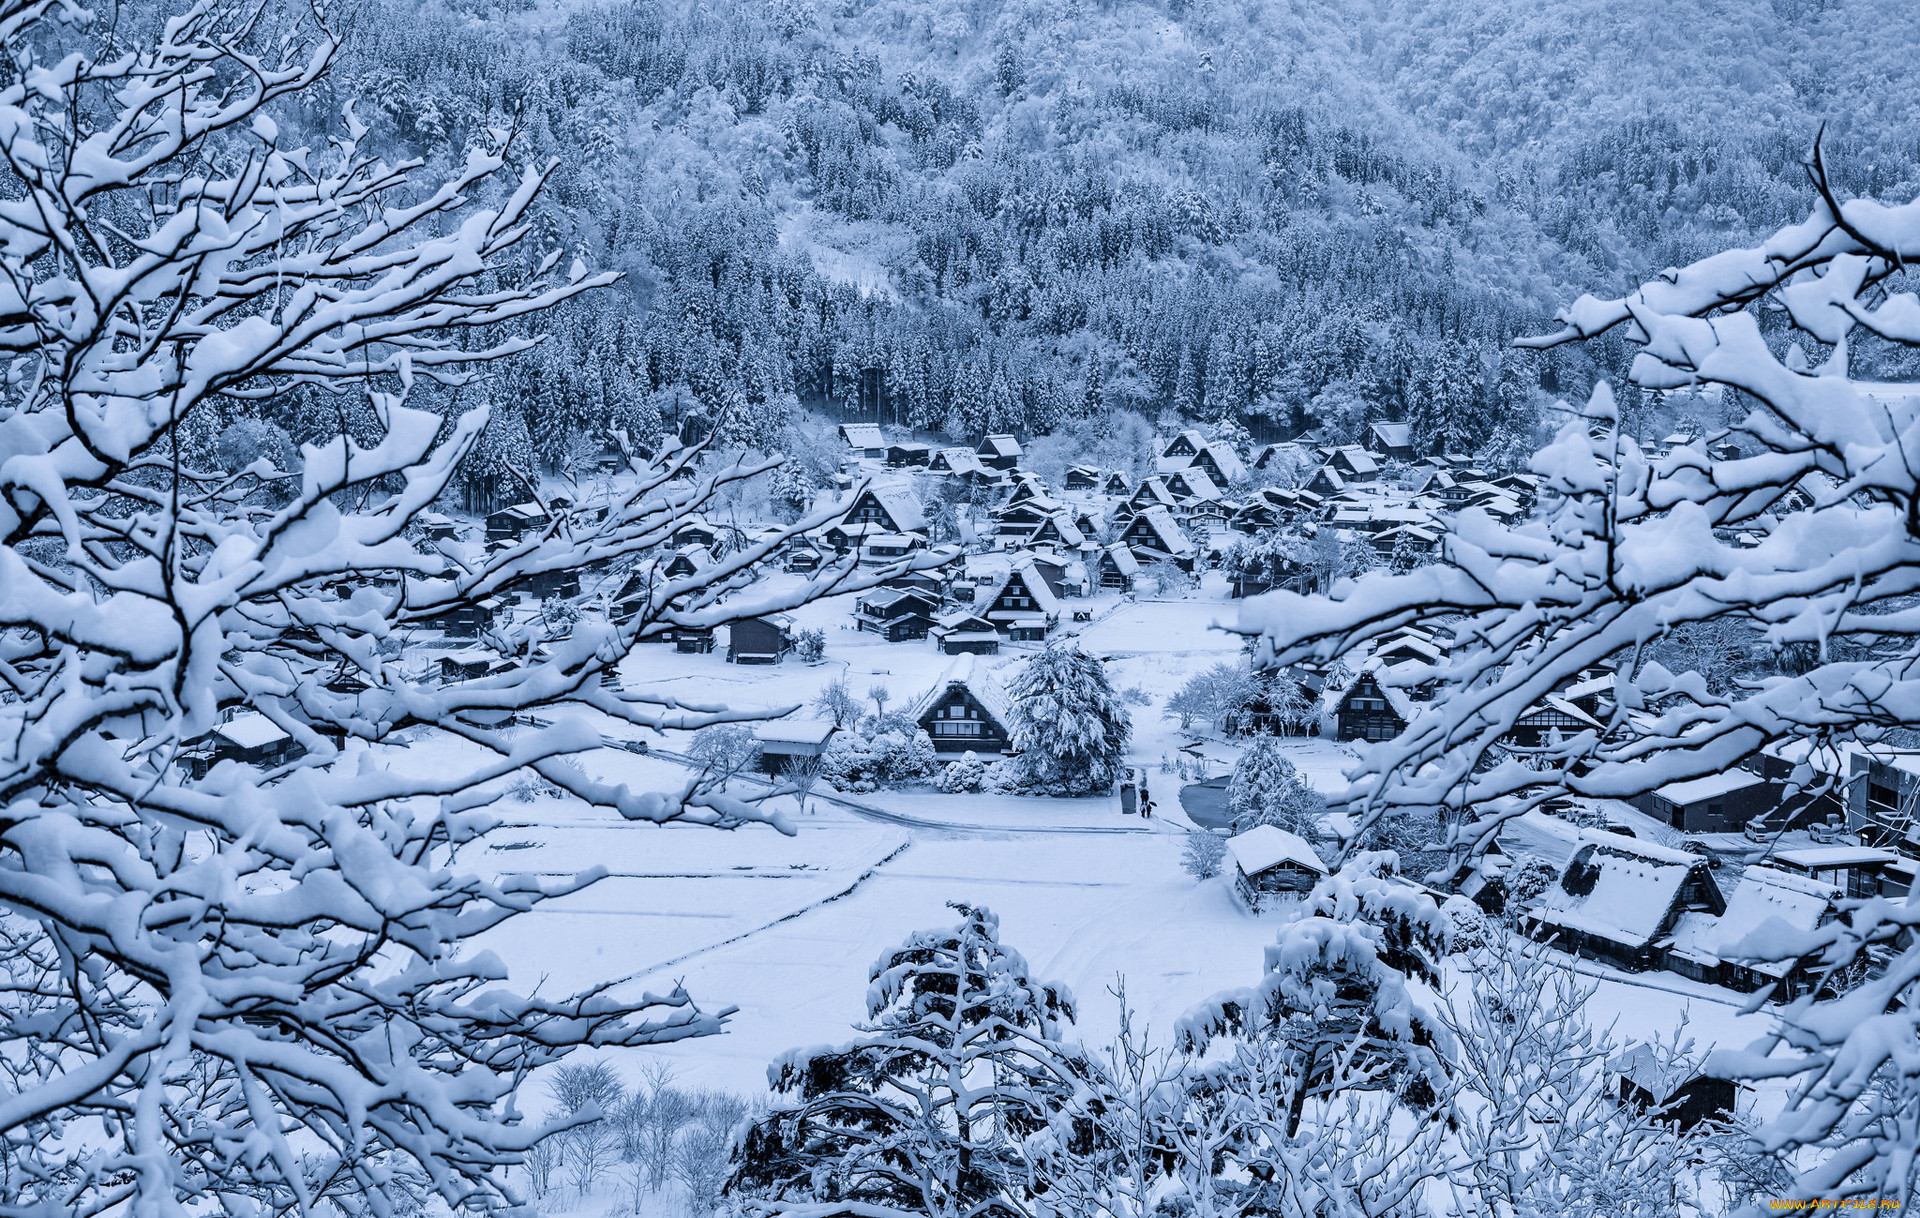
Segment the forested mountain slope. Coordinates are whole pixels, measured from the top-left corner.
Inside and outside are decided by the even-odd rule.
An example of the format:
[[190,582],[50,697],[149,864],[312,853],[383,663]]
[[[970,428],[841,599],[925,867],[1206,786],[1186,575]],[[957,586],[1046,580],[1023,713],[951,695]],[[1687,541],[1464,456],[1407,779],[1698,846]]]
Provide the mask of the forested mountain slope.
[[1749,238],[1804,212],[1810,198],[1803,162],[1820,127],[1841,188],[1898,199],[1920,193],[1920,141],[1909,58],[1920,41],[1920,7],[1865,0],[1545,0],[1337,0],[1000,3],[941,0],[538,0],[351,0],[333,9],[351,36],[310,122],[333,121],[347,99],[394,152],[453,160],[477,127],[520,123],[519,156],[562,159],[543,207],[543,236],[594,264],[630,272],[622,288],[571,309],[542,355],[491,388],[500,409],[481,464],[536,448],[555,463],[610,418],[644,431],[695,408],[729,440],[766,444],[798,395],[965,439],[989,430],[1044,431],[1105,406],[1243,421],[1272,436],[1316,422],[1350,432],[1374,417],[1410,418],[1425,443],[1518,449],[1530,442],[1542,396],[1580,388],[1618,354],[1605,343],[1539,358],[1504,347],[1581,291],[1621,290],[1649,272]]

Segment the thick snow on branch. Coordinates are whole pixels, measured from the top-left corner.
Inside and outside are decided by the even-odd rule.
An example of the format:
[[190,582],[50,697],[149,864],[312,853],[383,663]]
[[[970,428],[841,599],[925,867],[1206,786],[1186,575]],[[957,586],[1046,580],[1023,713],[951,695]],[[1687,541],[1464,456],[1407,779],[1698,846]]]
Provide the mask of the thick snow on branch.
[[[1479,512],[1465,511],[1446,541],[1446,562],[1405,575],[1376,574],[1338,585],[1323,599],[1278,592],[1247,604],[1239,624],[1267,663],[1333,659],[1411,621],[1449,633],[1452,654],[1425,674],[1439,685],[1397,739],[1371,747],[1353,776],[1352,806],[1375,816],[1395,806],[1450,809],[1461,850],[1485,844],[1501,822],[1560,790],[1625,798],[1677,781],[1725,772],[1767,746],[1872,747],[1890,731],[1920,724],[1920,393],[1849,377],[1847,341],[1857,326],[1896,343],[1920,344],[1920,301],[1893,278],[1920,255],[1920,206],[1834,201],[1816,154],[1812,175],[1822,200],[1809,217],[1753,249],[1729,251],[1665,273],[1618,301],[1582,298],[1561,315],[1566,327],[1535,346],[1586,338],[1619,325],[1638,347],[1631,379],[1649,390],[1706,384],[1740,390],[1757,404],[1723,436],[1652,459],[1622,433],[1612,394],[1603,384],[1532,463],[1545,482],[1537,516],[1509,531]],[[1779,1034],[1746,1052],[1717,1054],[1713,1067],[1735,1076],[1796,1078],[1794,1101],[1765,1134],[1770,1148],[1831,1147],[1800,1183],[1807,1197],[1908,1196],[1912,1133],[1867,1134],[1890,1101],[1884,1071],[1920,1080],[1909,985],[1920,969],[1911,949],[1878,978],[1833,1001],[1806,995],[1782,1013]],[[1645,654],[1678,628],[1729,620],[1751,633],[1753,644],[1797,661],[1719,693],[1696,672],[1670,672]],[[1558,689],[1611,671],[1614,709],[1600,725],[1519,755],[1505,744],[1517,721]],[[1770,948],[1816,952],[1834,969],[1911,924],[1911,911],[1878,900],[1851,911],[1851,924]],[[1777,357],[1761,327],[1757,308],[1779,308],[1798,330],[1833,349],[1819,368],[1794,352]],[[1822,780],[1805,761],[1791,780],[1804,788]]]
[[[732,554],[692,579],[662,580],[614,623],[590,618],[563,641],[502,627],[491,638],[505,671],[446,686],[403,662],[405,633],[557,571],[620,566],[660,543],[727,485],[771,466],[747,461],[689,477],[701,452],[679,448],[638,466],[617,496],[553,508],[548,528],[479,560],[457,560],[409,538],[409,525],[442,494],[487,422],[483,409],[450,419],[405,404],[416,375],[457,384],[531,344],[488,330],[611,282],[610,274],[553,274],[558,254],[520,251],[546,168],[524,169],[489,208],[468,204],[508,162],[505,145],[474,149],[450,180],[430,186],[362,151],[352,112],[327,148],[284,148],[264,108],[325,72],[337,44],[319,25],[266,27],[259,5],[199,0],[143,49],[36,62],[52,3],[0,4],[0,44],[20,69],[0,95],[0,150],[11,185],[0,205],[0,350],[14,357],[0,398],[0,817],[0,1149],[11,1205],[169,1213],[243,1195],[278,1213],[326,1200],[362,1214],[432,1190],[452,1208],[517,1204],[500,1171],[542,1135],[513,1106],[521,1080],[574,1047],[658,1043],[716,1032],[727,1012],[701,1009],[686,993],[529,997],[510,988],[499,960],[462,951],[472,936],[598,878],[482,880],[451,861],[494,825],[484,809],[519,769],[635,821],[733,826],[779,818],[698,778],[670,793],[593,781],[569,758],[604,743],[582,710],[639,727],[692,726],[744,717],[721,707],[618,692],[599,680],[645,636],[782,609],[856,582],[851,558],[778,597],[742,593],[759,561],[814,519]],[[174,442],[177,427],[224,398],[261,401],[301,385],[366,395],[378,432],[306,446],[298,480],[264,460],[241,472],[190,469]],[[239,707],[257,713],[301,748],[270,764],[205,758],[207,736]],[[466,762],[409,768],[384,763],[397,733],[421,726],[460,738]],[[552,722],[540,730],[495,727],[536,710]]]

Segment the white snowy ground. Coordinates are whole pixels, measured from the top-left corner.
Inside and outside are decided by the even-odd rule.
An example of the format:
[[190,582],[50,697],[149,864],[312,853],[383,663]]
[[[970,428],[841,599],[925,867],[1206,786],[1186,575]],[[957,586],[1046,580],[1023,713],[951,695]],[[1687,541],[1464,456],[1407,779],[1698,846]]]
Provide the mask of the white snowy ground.
[[[1123,977],[1139,1020],[1163,1038],[1180,1015],[1216,990],[1252,983],[1281,915],[1253,918],[1236,905],[1224,879],[1195,883],[1179,868],[1184,836],[1170,777],[1155,773],[1158,817],[1149,823],[1120,815],[1116,799],[1059,800],[885,792],[814,803],[791,838],[761,826],[734,831],[638,825],[558,799],[506,800],[497,808],[509,824],[462,861],[482,872],[568,874],[590,865],[608,868],[607,880],[490,933],[482,944],[507,960],[515,983],[557,993],[618,979],[620,992],[662,991],[681,981],[705,1007],[739,1006],[723,1035],[651,1050],[610,1052],[609,1059],[631,1080],[646,1054],[668,1058],[685,1083],[761,1094],[768,1062],[790,1048],[845,1040],[861,1017],[869,963],[908,932],[950,921],[949,901],[981,903],[1000,914],[1004,939],[1025,954],[1037,975],[1065,982],[1080,999],[1082,1038],[1104,1044],[1115,1028],[1119,1004],[1109,992]],[[806,703],[828,679],[847,673],[857,694],[880,682],[899,703],[925,689],[950,662],[927,642],[889,644],[848,628],[852,599],[841,597],[800,610],[800,624],[827,629],[829,663],[746,668],[653,646],[639,650],[622,671],[626,684],[757,710]],[[1143,689],[1153,705],[1134,707],[1135,757],[1150,764],[1188,739],[1158,713],[1160,703],[1195,671],[1234,655],[1239,640],[1207,626],[1234,609],[1221,600],[1123,602],[1108,596],[1082,603],[1097,619],[1079,628],[1089,650],[1106,657],[1116,687]],[[1682,1031],[1700,1046],[1751,1041],[1765,1030],[1765,1018],[1737,1016],[1738,996],[1659,973],[1626,977],[1582,964],[1603,976],[1592,1016],[1623,1040]],[[604,749],[586,758],[597,775],[653,790],[678,786],[688,771],[669,759]],[[1336,790],[1353,754],[1329,742],[1297,739],[1284,745],[1315,786]],[[443,765],[459,745],[435,738],[393,756],[394,765]],[[991,661],[1007,677],[1032,648],[1012,647]],[[1535,828],[1542,854],[1558,852],[1551,822]],[[685,744],[676,732],[653,744],[673,750]],[[1212,744],[1223,766],[1234,750]]]

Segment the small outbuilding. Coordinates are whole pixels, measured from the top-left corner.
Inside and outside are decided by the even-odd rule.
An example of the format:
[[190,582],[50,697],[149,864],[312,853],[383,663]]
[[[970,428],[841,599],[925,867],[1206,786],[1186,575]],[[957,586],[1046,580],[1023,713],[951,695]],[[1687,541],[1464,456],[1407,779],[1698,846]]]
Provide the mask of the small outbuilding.
[[1693,1072],[1681,1063],[1663,1063],[1650,1046],[1642,1044],[1614,1056],[1608,1063],[1608,1070],[1615,1078],[1615,1092],[1620,1101],[1642,1111],[1657,1111],[1658,1118],[1671,1123],[1684,1133],[1706,1122],[1727,1120],[1733,1116],[1737,1099],[1737,1083]]
[[729,643],[726,657],[729,662],[744,664],[776,664],[792,646],[793,619],[782,613],[737,620],[729,625]]
[[989,468],[1000,470],[1012,470],[1017,466],[1024,451],[1016,437],[1010,434],[993,434],[985,436],[976,450],[979,461]]
[[874,423],[841,423],[838,429],[840,437],[855,454],[863,457],[880,458],[886,455],[887,445],[880,427]]
[[931,459],[932,451],[930,445],[922,442],[910,442],[890,443],[886,449],[886,463],[889,468],[927,467]]
[[829,720],[806,718],[788,718],[760,723],[755,726],[753,733],[760,746],[761,768],[769,775],[778,775],[792,762],[818,758],[823,754],[837,727]]
[[1685,833],[1737,832],[1752,820],[1771,812],[1779,805],[1782,787],[1749,770],[1737,768],[1695,779],[1670,783],[1634,800],[1636,808]]
[[942,652],[949,655],[972,654],[997,654],[1003,637],[993,623],[978,615],[966,610],[954,610],[937,618],[928,632]]
[[1308,842],[1297,835],[1272,825],[1260,825],[1229,839],[1226,845],[1235,865],[1233,887],[1240,900],[1252,913],[1257,913],[1287,898],[1304,895],[1328,874],[1328,869]]

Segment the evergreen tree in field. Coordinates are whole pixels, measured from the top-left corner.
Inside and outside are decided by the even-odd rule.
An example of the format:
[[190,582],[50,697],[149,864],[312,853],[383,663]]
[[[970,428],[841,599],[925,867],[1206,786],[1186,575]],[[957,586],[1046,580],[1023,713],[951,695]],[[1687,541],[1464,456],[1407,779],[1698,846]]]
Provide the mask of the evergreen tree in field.
[[1309,838],[1317,827],[1314,819],[1324,808],[1324,799],[1303,780],[1295,767],[1281,752],[1273,736],[1257,736],[1235,764],[1228,786],[1227,806],[1235,832],[1243,832],[1260,824],[1269,824]]
[[769,1068],[771,1086],[785,1101],[746,1130],[736,1145],[728,1192],[757,1199],[758,1212],[949,1218],[1026,1218],[1037,1213],[1034,1196],[1047,1192],[1046,1166],[1026,1153],[1029,1145],[1085,1154],[1099,1140],[1099,1131],[1081,1105],[1100,1079],[1097,1065],[1076,1045],[1065,1040],[1076,1010],[1065,987],[1032,979],[1022,956],[998,940],[998,919],[986,910],[958,904],[959,924],[915,933],[873,964],[867,998],[869,1021],[848,1045],[791,1052]]
[[1084,795],[1108,791],[1119,776],[1122,758],[1131,732],[1130,716],[1112,686],[1100,661],[1071,644],[1056,642],[1027,663],[1012,686],[1012,741],[1020,753],[1015,765],[1022,784],[1052,795]]
[[1182,1050],[1203,1054],[1218,1036],[1283,1044],[1289,1059],[1287,1137],[1297,1134],[1307,1098],[1326,1099],[1350,1090],[1389,1090],[1410,1107],[1429,1109],[1446,1102],[1456,1047],[1449,1029],[1409,993],[1410,977],[1437,986],[1440,960],[1450,945],[1451,925],[1435,903],[1419,889],[1393,877],[1398,861],[1390,851],[1360,855],[1317,885],[1297,917],[1281,927],[1275,944],[1266,950],[1266,973],[1254,987],[1218,994],[1180,1020],[1176,1036]]

